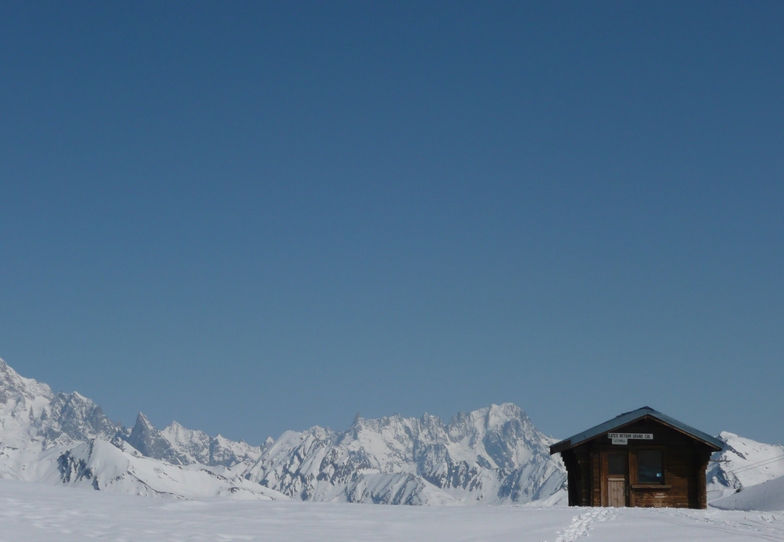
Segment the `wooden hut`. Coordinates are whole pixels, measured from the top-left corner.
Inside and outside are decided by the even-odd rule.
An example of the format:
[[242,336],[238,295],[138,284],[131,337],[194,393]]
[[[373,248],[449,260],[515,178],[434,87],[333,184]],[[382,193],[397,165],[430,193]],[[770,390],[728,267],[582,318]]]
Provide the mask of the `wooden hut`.
[[723,449],[721,441],[649,407],[644,407],[615,418],[550,446],[550,454],[560,453],[567,470],[568,482],[568,501],[570,506],[661,507],[706,508],[706,470],[711,453]]

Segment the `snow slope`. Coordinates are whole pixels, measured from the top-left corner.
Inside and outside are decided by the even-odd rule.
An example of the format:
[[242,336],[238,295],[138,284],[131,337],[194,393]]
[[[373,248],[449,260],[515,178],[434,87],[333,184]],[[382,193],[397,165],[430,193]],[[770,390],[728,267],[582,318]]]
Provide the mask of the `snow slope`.
[[784,476],[782,476],[750,487],[720,499],[715,500],[711,502],[711,506],[717,508],[727,510],[748,510],[771,511],[784,511]]
[[491,540],[495,542],[618,542],[701,541],[724,542],[751,541],[784,541],[784,513],[669,509],[616,509],[521,506],[470,507],[391,507],[291,501],[229,501],[222,499],[179,501],[171,499],[146,499],[124,495],[0,480],[0,540],[7,542],[72,542],[85,540],[166,542],[185,541],[299,541],[342,542],[348,540],[449,542]]
[[724,451],[712,455],[712,461],[707,471],[708,493],[709,502],[732,494],[738,491],[784,476],[784,446],[764,444],[727,432],[722,432],[718,438],[724,442]]
[[86,488],[145,496],[163,496],[194,499],[221,496],[244,499],[288,499],[285,495],[246,480],[229,469],[220,469],[198,465],[181,466],[142,456],[139,452],[122,440],[116,439],[111,442],[98,439],[93,439],[73,446],[56,446],[37,453],[7,447],[0,450],[0,477],[25,481]]

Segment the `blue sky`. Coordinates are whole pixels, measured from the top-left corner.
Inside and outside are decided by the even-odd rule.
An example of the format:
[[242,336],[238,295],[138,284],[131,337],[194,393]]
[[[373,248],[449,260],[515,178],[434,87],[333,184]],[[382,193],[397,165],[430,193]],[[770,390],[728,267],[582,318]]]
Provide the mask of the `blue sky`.
[[314,424],[345,429],[355,416],[452,414],[502,402],[516,402],[548,434],[563,437],[646,404],[713,434],[725,429],[766,442],[784,443],[781,391],[784,386],[784,4],[777,2],[503,2],[55,3],[3,2],[0,16],[0,356],[22,374],[95,399],[111,418],[131,425],[140,409],[160,428],[171,421],[253,443]]

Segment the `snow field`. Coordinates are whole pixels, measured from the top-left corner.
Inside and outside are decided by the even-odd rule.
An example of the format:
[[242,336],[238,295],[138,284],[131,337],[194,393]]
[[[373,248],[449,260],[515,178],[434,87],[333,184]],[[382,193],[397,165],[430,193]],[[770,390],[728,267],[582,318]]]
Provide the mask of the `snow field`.
[[9,480],[0,480],[0,541],[54,541],[65,542],[91,540],[134,542],[227,541],[310,541],[329,542],[357,540],[384,541],[466,542],[471,541],[559,542],[698,541],[784,541],[784,512],[747,512],[712,510],[703,511],[668,509],[600,509],[526,506],[422,507],[288,501],[233,501],[224,499],[186,500],[141,497]]

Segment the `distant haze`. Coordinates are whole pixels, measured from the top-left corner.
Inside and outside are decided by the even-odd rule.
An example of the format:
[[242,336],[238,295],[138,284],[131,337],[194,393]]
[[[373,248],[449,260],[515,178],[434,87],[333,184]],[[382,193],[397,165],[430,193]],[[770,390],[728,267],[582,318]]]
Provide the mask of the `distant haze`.
[[781,421],[784,351],[784,2],[557,3],[489,2],[191,3],[1,3],[0,13],[0,356],[22,375],[92,398],[110,418],[131,427],[141,409],[158,428],[176,420],[185,426],[259,445],[268,436],[317,425],[346,429],[355,417],[451,415],[505,402],[516,403],[544,433],[563,438],[645,404],[713,435],[725,430],[767,443],[784,443]]

